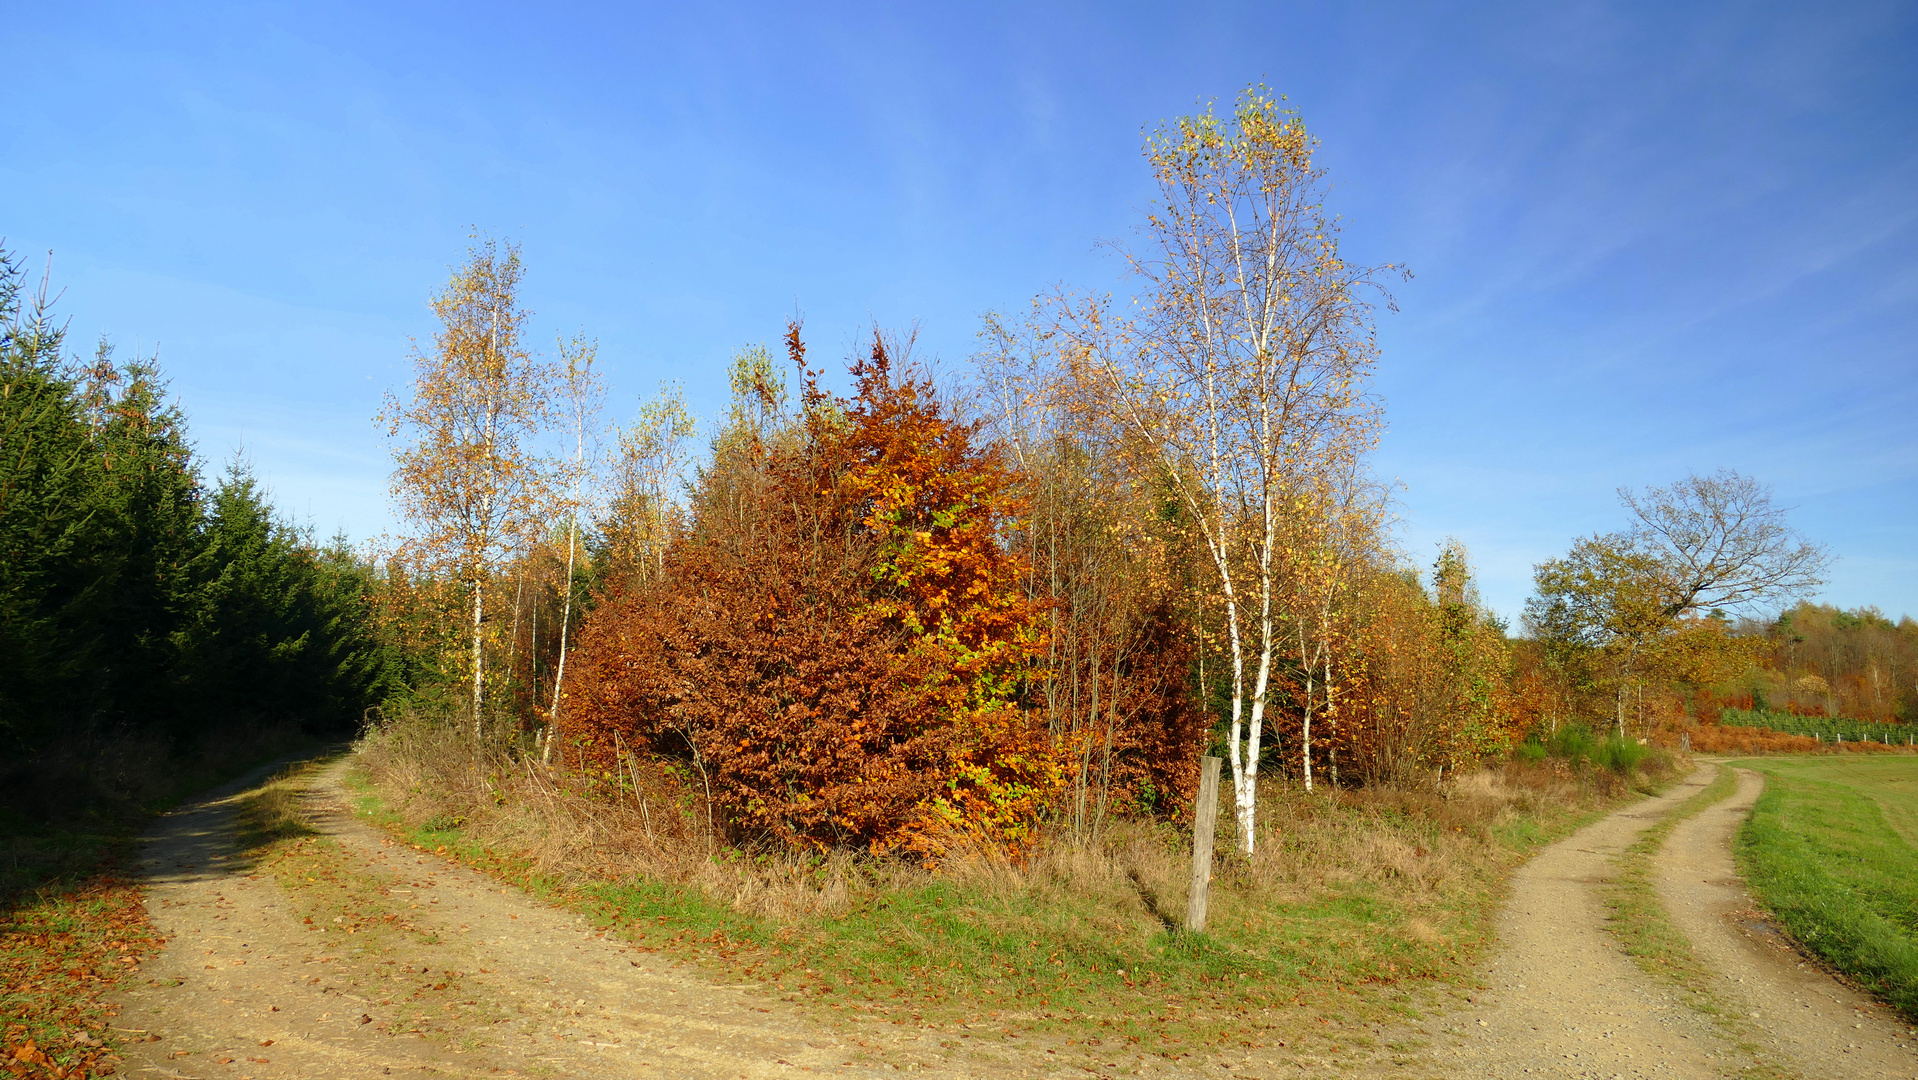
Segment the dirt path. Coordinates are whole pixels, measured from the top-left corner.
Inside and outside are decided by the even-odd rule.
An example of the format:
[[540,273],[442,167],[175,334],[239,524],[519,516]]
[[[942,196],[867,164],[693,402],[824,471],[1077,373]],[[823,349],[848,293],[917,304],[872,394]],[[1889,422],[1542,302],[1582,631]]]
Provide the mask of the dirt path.
[[1450,1075],[1498,1080],[1522,1077],[1653,1077],[1676,1080],[1725,1076],[1746,1064],[1716,1034],[1712,1024],[1685,1005],[1677,993],[1639,970],[1607,931],[1603,890],[1612,877],[1615,859],[1647,828],[1710,781],[1710,769],[1699,769],[1662,796],[1646,799],[1606,817],[1547,849],[1515,873],[1512,895],[1499,920],[1500,945],[1486,973],[1487,988],[1476,996],[1473,1007],[1447,1018],[1448,1036],[1435,1051],[1442,1069]]
[[1793,1062],[1807,1080],[1918,1077],[1918,1058],[1910,1028],[1873,1000],[1839,983],[1803,957],[1753,907],[1734,866],[1730,844],[1764,788],[1761,774],[1737,769],[1738,786],[1732,796],[1677,826],[1657,858],[1659,895],[1674,921],[1692,942],[1700,958],[1720,975],[1719,997],[1736,1011],[1754,1018],[1759,1038],[1779,1057]]
[[1499,924],[1500,947],[1486,973],[1487,987],[1467,1009],[1445,1018],[1434,1062],[1444,1075],[1499,1080],[1532,1077],[1701,1079],[1739,1076],[1763,1061],[1763,1074],[1819,1080],[1918,1078],[1912,1030],[1805,959],[1758,914],[1735,871],[1730,844],[1762,790],[1762,777],[1741,769],[1735,794],[1677,825],[1653,861],[1660,900],[1716,978],[1711,995],[1733,1022],[1714,1021],[1687,1003],[1673,987],[1636,966],[1606,929],[1605,891],[1615,875],[1615,860],[1646,829],[1711,782],[1721,766],[1705,764],[1668,792],[1610,815],[1548,849],[1518,872]]
[[351,817],[338,790],[344,761],[330,766],[313,788],[308,809],[321,832],[339,842],[354,885],[391,898],[418,931],[370,940],[300,915],[299,897],[240,860],[230,843],[234,797],[215,798],[165,820],[146,855],[149,913],[171,945],[147,970],[148,983],[128,998],[119,1027],[155,1037],[128,1048],[128,1074],[185,1077],[497,1076],[506,1073],[608,1077],[876,1076],[937,1066],[943,1056],[932,1033],[836,1031],[776,1008],[777,1002],[691,977],[668,962],[597,936],[582,920],[432,855],[417,853]]
[[[1209,1062],[1068,1060],[1040,1045],[961,1043],[951,1033],[848,1021],[826,1024],[748,986],[726,986],[596,933],[580,918],[448,861],[401,845],[348,813],[339,784],[343,760],[316,777],[305,806],[345,884],[388,914],[334,915],[236,854],[231,837],[237,787],[163,821],[146,855],[149,913],[171,945],[147,967],[148,983],[126,999],[119,1027],[152,1040],[128,1047],[128,1075],[253,1078],[432,1076],[724,1077],[925,1075],[995,1077],[1113,1074],[1280,1076],[1333,1064],[1276,1051],[1209,1055]],[[1618,856],[1641,832],[1712,779],[1707,766],[1673,788],[1588,826],[1519,869],[1499,925],[1500,946],[1470,1007],[1421,1027],[1426,1050],[1341,1062],[1341,1072],[1502,1080],[1537,1077],[1703,1079],[1738,1075],[1754,1061],[1673,989],[1634,965],[1607,931],[1603,892]],[[1796,1062],[1803,1077],[1918,1077],[1908,1030],[1795,955],[1755,919],[1732,867],[1729,844],[1763,783],[1744,772],[1735,796],[1678,827],[1657,862],[1660,895],[1708,964],[1724,974],[1722,1000],[1759,1017],[1767,1059]]]

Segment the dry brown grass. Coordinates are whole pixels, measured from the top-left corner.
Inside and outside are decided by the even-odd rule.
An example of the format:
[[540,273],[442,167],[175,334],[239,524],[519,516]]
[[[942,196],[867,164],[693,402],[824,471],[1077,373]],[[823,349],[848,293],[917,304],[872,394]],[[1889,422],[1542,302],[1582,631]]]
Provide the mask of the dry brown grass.
[[1864,741],[1847,741],[1841,744],[1820,741],[1812,737],[1792,734],[1761,728],[1701,724],[1680,729],[1663,730],[1654,738],[1661,746],[1676,746],[1682,734],[1689,735],[1692,750],[1697,753],[1755,755],[1825,753],[1861,753],[1865,754],[1909,752],[1907,747]]
[[902,1021],[979,1021],[1031,1031],[1092,1026],[1145,1052],[1172,1054],[1223,1038],[1250,1045],[1344,1038],[1324,1018],[1363,1023],[1414,1008],[1427,992],[1471,982],[1509,871],[1534,850],[1627,794],[1628,781],[1605,770],[1553,761],[1497,766],[1421,787],[1305,791],[1275,775],[1265,784],[1257,854],[1237,856],[1229,808],[1222,816],[1208,933],[1196,938],[1171,929],[1182,921],[1190,869],[1190,831],[1166,822],[1118,821],[1092,837],[1055,829],[1017,861],[991,852],[961,853],[934,871],[910,862],[849,854],[737,849],[709,836],[697,786],[660,765],[631,770],[617,791],[608,778],[563,777],[501,749],[475,748],[461,730],[414,719],[375,731],[360,747],[361,774],[389,826],[416,845],[443,848],[509,880],[520,880],[601,919],[637,944],[714,964],[716,978],[754,980],[787,997]]
[[[362,744],[359,759],[385,807],[410,827],[452,826],[477,846],[514,853],[537,875],[570,881],[646,879],[688,886],[743,915],[786,921],[841,914],[859,897],[923,886],[935,880],[998,899],[1044,903],[1052,899],[1100,897],[1165,924],[1182,918],[1190,855],[1189,833],[1168,823],[1120,820],[1091,837],[1057,829],[1016,861],[994,852],[961,853],[933,872],[909,862],[844,853],[798,853],[767,848],[741,851],[710,835],[697,788],[656,763],[630,771],[621,783],[555,775],[528,758],[479,747],[451,725],[404,721],[374,732]],[[1269,901],[1302,902],[1329,887],[1364,885],[1414,894],[1442,895],[1482,871],[1487,846],[1500,842],[1496,834],[1516,824],[1539,823],[1609,804],[1625,792],[1625,781],[1604,770],[1573,771],[1560,763],[1512,763],[1468,773],[1442,786],[1304,790],[1276,776],[1265,784],[1258,851],[1249,859],[1236,855],[1229,808],[1221,814],[1219,847],[1226,886]]]
[[397,721],[370,733],[361,744],[359,758],[384,807],[410,828],[454,828],[478,846],[513,853],[537,876],[572,882],[642,878],[692,887],[744,914],[790,919],[842,911],[853,890],[916,875],[908,866],[859,859],[844,853],[810,856],[769,852],[741,853],[710,833],[700,792],[659,762],[634,762],[623,782],[559,774],[503,747],[478,747],[458,728],[415,719]]

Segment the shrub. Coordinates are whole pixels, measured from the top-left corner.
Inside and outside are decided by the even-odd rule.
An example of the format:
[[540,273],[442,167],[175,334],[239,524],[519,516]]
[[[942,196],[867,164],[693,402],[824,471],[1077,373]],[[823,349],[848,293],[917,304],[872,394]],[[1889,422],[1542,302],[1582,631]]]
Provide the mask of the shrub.
[[1552,734],[1547,744],[1550,755],[1572,762],[1594,759],[1598,749],[1597,741],[1589,729],[1580,725],[1564,725]]
[[1061,785],[1063,750],[1020,696],[1045,642],[1042,607],[1022,590],[1027,564],[998,541],[1004,521],[1019,510],[1008,470],[993,447],[947,415],[924,377],[894,378],[884,343],[853,369],[860,393],[850,402],[827,398],[805,367],[795,327],[788,341],[805,383],[803,412],[778,428],[740,422],[724,436],[694,498],[692,521],[653,583],[614,592],[595,612],[582,634],[566,729],[589,768],[612,774],[622,747],[642,748],[687,763],[730,832],[815,849],[901,850],[936,859],[962,838],[1002,848],[1022,846]]
[[1596,763],[1621,775],[1628,775],[1638,768],[1651,752],[1648,746],[1621,735],[1615,734],[1609,736],[1598,747],[1593,759]]

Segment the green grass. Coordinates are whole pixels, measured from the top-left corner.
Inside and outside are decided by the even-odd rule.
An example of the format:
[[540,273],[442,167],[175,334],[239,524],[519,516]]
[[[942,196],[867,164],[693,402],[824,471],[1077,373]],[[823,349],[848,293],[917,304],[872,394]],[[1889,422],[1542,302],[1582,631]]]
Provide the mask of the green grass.
[[1768,774],[1768,783],[1735,847],[1740,866],[1755,893],[1793,937],[1912,1019],[1918,1020],[1918,842],[1918,756],[1866,757],[1767,758],[1736,763]]
[[125,857],[153,816],[181,805],[198,793],[236,778],[284,754],[322,745],[304,737],[289,736],[242,743],[227,750],[211,749],[179,759],[158,758],[149,765],[155,774],[139,786],[146,796],[141,800],[84,802],[51,822],[33,820],[0,802],[0,914],[15,905],[33,904],[39,896],[79,888]]
[[[785,1000],[915,1020],[929,1017],[992,1025],[999,1036],[1089,1024],[1114,1042],[1176,1058],[1184,1046],[1201,1046],[1222,1020],[1250,1045],[1259,1039],[1241,1019],[1246,1011],[1321,993],[1342,977],[1348,988],[1365,986],[1396,950],[1376,948],[1403,916],[1365,888],[1261,913],[1261,925],[1283,930],[1256,950],[1231,929],[1222,937],[1176,931],[1140,936],[1132,926],[1118,926],[1099,898],[1000,896],[936,881],[918,889],[859,892],[848,911],[799,923],[746,915],[692,887],[646,880],[565,882],[533,873],[526,863],[475,844],[451,821],[435,820],[410,828],[384,813],[369,792],[358,807],[422,850],[440,852],[519,884],[539,897],[575,909],[642,948],[724,967],[728,978],[752,979]],[[1432,976],[1461,957],[1453,946],[1424,959],[1398,956],[1410,975]],[[1182,1003],[1176,1010],[1164,1006],[1168,994]]]
[[1618,858],[1618,876],[1606,892],[1605,901],[1610,913],[1609,929],[1641,967],[1651,973],[1674,982],[1691,996],[1691,1003],[1702,1012],[1715,1013],[1719,1011],[1709,995],[1713,973],[1697,959],[1690,941],[1671,921],[1656,893],[1653,858],[1676,826],[1729,796],[1736,786],[1736,775],[1731,769],[1719,768],[1713,782],[1668,812],[1659,822],[1647,830]]

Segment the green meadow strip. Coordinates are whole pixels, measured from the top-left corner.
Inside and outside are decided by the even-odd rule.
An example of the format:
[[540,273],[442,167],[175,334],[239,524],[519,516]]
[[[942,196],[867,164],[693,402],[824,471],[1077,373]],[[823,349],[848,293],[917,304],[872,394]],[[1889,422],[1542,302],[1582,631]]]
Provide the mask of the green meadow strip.
[[1709,785],[1675,807],[1631,844],[1617,860],[1617,875],[1604,897],[1611,914],[1608,928],[1642,969],[1681,988],[1698,1011],[1716,1015],[1721,1010],[1711,996],[1712,972],[1697,959],[1691,942],[1671,920],[1656,892],[1654,857],[1677,826],[1731,795],[1737,784],[1734,770],[1716,765],[1717,775]]
[[1854,785],[1793,775],[1790,769],[1750,763],[1770,774],[1768,783],[1735,847],[1740,868],[1758,897],[1794,939],[1914,1020],[1918,1022],[1918,851],[1890,825],[1879,802]]

